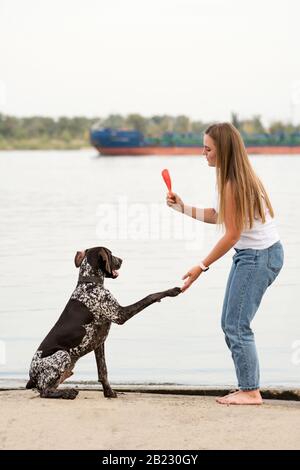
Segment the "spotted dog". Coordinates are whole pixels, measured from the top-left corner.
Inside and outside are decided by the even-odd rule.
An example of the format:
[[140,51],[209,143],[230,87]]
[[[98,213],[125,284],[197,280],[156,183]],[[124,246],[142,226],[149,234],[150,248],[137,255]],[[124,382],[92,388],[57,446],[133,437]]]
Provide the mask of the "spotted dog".
[[116,392],[112,389],[108,381],[104,350],[104,343],[107,336],[112,322],[121,325],[148,306],[166,297],[174,297],[181,293],[181,289],[177,287],[149,295],[134,304],[125,307],[121,306],[110,292],[104,286],[104,278],[116,278],[122,263],[122,259],[112,255],[111,251],[104,247],[95,247],[76,253],[74,261],[76,266],[79,270],[79,276],[77,285],[59,319],[42,342],[32,360],[29,373],[30,379],[25,388],[35,388],[39,391],[42,398],[55,398],[74,399],[79,391],[72,389],[58,389],[59,384],[72,375],[72,371],[78,359],[88,353],[94,350],[98,373],[98,381],[102,384],[104,396],[112,398],[117,396]]

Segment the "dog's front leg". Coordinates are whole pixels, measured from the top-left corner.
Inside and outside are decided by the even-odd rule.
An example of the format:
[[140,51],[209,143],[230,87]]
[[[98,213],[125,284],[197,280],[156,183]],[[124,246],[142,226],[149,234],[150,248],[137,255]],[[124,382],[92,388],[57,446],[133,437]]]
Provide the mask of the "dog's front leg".
[[166,297],[174,297],[180,294],[182,290],[178,287],[173,288],[168,290],[152,294],[147,296],[141,300],[131,305],[123,307],[121,305],[118,310],[117,318],[115,319],[116,323],[120,324],[124,323],[138,313],[152,304],[161,300]]
[[94,351],[97,365],[98,375],[98,381],[102,384],[104,396],[110,398],[115,398],[117,397],[117,393],[113,390],[112,389],[109,383],[107,375],[107,369],[106,365],[105,356],[104,343],[101,343]]

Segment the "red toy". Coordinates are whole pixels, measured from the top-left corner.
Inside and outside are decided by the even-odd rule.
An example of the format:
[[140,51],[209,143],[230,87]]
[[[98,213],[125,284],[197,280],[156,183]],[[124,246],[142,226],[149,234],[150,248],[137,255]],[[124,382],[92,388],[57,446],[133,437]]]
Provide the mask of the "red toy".
[[162,176],[169,191],[170,192],[172,191],[171,180],[170,175],[168,169],[164,169],[162,172]]

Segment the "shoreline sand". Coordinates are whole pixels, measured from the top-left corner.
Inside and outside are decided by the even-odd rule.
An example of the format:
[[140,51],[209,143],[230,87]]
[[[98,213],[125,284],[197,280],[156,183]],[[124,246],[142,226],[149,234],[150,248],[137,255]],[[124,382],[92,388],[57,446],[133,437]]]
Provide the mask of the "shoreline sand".
[[1,414],[0,449],[85,449],[112,450],[165,449],[172,450],[185,449],[300,449],[300,401],[265,400],[263,406],[226,406],[216,404],[214,396],[187,395],[162,393],[120,392],[117,399],[106,399],[100,390],[88,390],[82,389],[75,400],[59,400],[41,399],[35,390],[1,390],[0,394]]

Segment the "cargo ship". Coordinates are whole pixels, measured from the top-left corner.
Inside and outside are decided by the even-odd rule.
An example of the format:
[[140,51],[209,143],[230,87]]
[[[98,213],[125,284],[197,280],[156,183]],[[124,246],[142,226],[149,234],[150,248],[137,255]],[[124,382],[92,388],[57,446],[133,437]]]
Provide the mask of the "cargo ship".
[[[107,128],[91,129],[90,138],[91,143],[98,151],[100,155],[109,156],[133,156],[156,155],[197,155],[202,154],[203,148],[203,135],[189,132],[183,133],[166,132],[160,137],[148,137],[139,131],[135,130],[127,130]],[[300,154],[300,133],[296,133],[288,136],[283,135],[257,134],[242,134],[247,150],[249,154]]]

